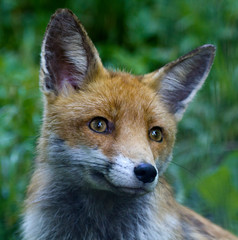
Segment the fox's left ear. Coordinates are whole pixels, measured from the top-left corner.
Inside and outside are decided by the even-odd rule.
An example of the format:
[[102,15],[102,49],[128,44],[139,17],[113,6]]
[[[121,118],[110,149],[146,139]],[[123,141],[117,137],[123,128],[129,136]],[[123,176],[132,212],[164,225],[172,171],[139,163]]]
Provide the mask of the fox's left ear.
[[158,92],[161,99],[169,109],[170,112],[174,114],[177,121],[181,119],[186,108],[188,103],[192,100],[196,93],[201,87],[207,77],[212,65],[215,54],[215,46],[208,44],[210,45],[204,45],[194,50],[180,58],[166,65],[160,69],[156,71],[149,74],[144,75],[143,82],[149,85]]
[[68,89],[77,89],[82,87],[84,83],[93,78],[92,74],[97,74],[103,70],[103,67],[97,51],[77,17],[68,9],[59,9],[51,18],[46,31],[42,46],[41,57],[41,69],[40,82],[43,92],[47,95],[50,93],[57,96]]

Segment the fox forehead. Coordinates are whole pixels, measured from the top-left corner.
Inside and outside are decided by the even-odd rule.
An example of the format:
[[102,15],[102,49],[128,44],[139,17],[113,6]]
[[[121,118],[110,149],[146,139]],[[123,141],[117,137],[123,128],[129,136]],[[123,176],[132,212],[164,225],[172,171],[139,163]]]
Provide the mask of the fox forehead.
[[[140,81],[140,77],[125,73],[112,73],[102,77],[96,78],[79,91],[66,95],[62,94],[58,96],[54,102],[48,104],[48,108],[46,120],[53,124],[48,124],[51,130],[54,129],[57,134],[62,138],[68,141],[70,145],[84,144],[97,147],[101,147],[106,150],[106,154],[116,154],[112,152],[112,146],[115,142],[115,137],[117,137],[117,144],[126,145],[128,149],[140,144],[140,148],[144,145],[148,145],[148,132],[152,127],[157,126],[161,127],[169,140],[172,147],[176,130],[176,124],[173,116],[160,101],[159,95],[145,84]],[[89,130],[88,124],[93,118],[98,116],[106,118],[115,125],[115,133],[111,136],[107,136],[100,134],[96,134]]]
[[56,112],[60,115],[67,115],[73,119],[75,118],[85,120],[89,120],[93,117],[99,116],[104,117],[113,122],[119,122],[126,121],[129,125],[132,121],[134,126],[138,124],[142,127],[141,125],[152,125],[156,124],[161,127],[174,128],[175,122],[173,115],[169,113],[163,102],[160,99],[158,93],[140,81],[140,77],[124,73],[113,73],[113,76],[101,78],[97,78],[79,91],[66,95],[60,95],[52,105]]

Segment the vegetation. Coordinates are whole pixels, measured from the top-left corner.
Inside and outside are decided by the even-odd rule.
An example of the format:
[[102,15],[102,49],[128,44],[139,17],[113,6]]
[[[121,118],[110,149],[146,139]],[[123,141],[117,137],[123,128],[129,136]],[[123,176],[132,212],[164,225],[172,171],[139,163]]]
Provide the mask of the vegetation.
[[40,46],[46,26],[51,14],[59,7],[67,7],[74,11],[81,20],[99,51],[104,64],[110,68],[121,68],[136,74],[142,74],[156,69],[168,62],[173,60],[202,44],[211,43],[217,45],[217,55],[210,75],[205,85],[189,108],[179,126],[177,141],[174,153],[174,158],[167,174],[174,187],[178,201],[192,208],[218,224],[238,234],[238,81],[238,49],[237,45],[238,31],[238,0],[203,0],[199,1],[185,0],[181,1],[165,0],[117,0],[111,1],[101,0],[35,1],[24,0],[20,1],[10,0],[1,0],[0,5],[0,135],[0,239],[7,239],[12,240],[19,239],[19,224],[26,187],[29,180],[35,154],[35,146],[40,129],[42,109],[41,97],[38,88],[38,80],[40,53]]

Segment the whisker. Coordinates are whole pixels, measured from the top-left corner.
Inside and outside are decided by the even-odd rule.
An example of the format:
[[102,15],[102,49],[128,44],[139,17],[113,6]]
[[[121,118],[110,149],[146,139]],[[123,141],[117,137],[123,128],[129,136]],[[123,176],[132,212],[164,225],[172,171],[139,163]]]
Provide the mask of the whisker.
[[177,166],[181,168],[191,175],[197,177],[195,173],[190,170],[192,169],[189,169],[173,161],[170,162]]

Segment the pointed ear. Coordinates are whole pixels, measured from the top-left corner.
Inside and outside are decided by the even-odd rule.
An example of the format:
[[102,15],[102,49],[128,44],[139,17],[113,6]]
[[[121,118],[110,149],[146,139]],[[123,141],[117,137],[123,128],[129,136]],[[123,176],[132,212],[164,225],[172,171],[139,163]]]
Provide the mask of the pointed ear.
[[196,93],[201,87],[207,77],[212,65],[215,53],[215,46],[211,45],[203,45],[180,58],[166,65],[157,71],[149,74],[145,75],[142,81],[149,85],[157,91],[161,99],[169,109],[170,112],[174,114],[177,121],[181,119],[186,108],[188,103],[192,100]]
[[44,93],[54,93],[56,96],[66,89],[70,87],[74,89],[78,89],[91,78],[93,74],[96,74],[103,69],[98,53],[83,27],[77,18],[70,10],[64,9],[60,9],[52,16],[47,28],[42,46],[41,59],[41,85]]

